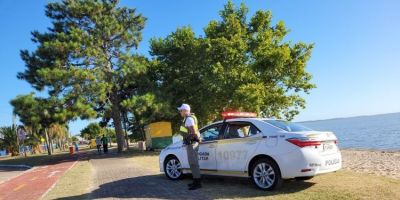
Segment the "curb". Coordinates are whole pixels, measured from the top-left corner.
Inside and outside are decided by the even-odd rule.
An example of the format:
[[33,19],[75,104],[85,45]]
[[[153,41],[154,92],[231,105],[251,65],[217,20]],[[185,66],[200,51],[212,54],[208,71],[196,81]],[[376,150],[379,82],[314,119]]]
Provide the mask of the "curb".
[[33,166],[25,165],[14,165],[0,164],[0,167],[9,168],[26,168],[31,169],[32,167]]

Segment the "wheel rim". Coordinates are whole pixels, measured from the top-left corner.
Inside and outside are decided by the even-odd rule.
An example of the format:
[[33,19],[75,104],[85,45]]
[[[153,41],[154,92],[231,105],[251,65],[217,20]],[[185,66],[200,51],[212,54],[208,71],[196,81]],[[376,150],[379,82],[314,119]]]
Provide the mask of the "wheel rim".
[[266,163],[260,163],[254,168],[253,173],[253,178],[255,183],[261,188],[265,189],[269,188],[274,184],[275,180],[275,174],[274,170],[271,165],[270,165]]
[[175,159],[172,159],[168,161],[166,165],[166,171],[169,177],[174,178],[174,179],[179,177],[181,174],[181,165],[179,161]]

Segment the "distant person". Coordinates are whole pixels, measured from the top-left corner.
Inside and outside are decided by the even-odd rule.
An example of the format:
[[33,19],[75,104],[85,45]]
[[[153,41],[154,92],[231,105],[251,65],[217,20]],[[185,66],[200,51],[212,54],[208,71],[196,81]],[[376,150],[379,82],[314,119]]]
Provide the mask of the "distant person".
[[101,139],[103,147],[103,151],[104,153],[108,153],[108,138],[103,135],[103,137]]
[[100,155],[101,152],[101,144],[102,142],[100,137],[98,135],[96,138],[96,142],[97,150]]
[[75,142],[73,143],[75,147],[75,151],[78,152],[79,152],[79,147],[78,142]]

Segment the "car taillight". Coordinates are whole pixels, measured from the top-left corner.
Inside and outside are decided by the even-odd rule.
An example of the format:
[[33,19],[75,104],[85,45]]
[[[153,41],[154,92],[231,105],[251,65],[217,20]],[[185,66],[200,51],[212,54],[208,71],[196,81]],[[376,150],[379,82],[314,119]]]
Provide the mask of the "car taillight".
[[288,139],[287,140],[287,141],[299,147],[304,148],[302,147],[312,146],[316,146],[321,145],[321,141],[315,141],[307,139],[299,138],[290,138]]

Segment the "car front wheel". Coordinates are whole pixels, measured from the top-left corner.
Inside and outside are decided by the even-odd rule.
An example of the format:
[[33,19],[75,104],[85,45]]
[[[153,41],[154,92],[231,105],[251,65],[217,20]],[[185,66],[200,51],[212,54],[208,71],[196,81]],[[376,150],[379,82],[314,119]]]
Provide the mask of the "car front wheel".
[[262,158],[255,162],[252,168],[251,175],[252,180],[255,185],[260,189],[265,190],[272,190],[280,187],[283,181],[281,177],[281,174],[279,169],[275,162],[271,160],[266,158]]
[[179,160],[176,157],[172,156],[166,159],[164,166],[164,170],[165,174],[169,179],[173,180],[177,180],[181,178],[183,173],[182,174],[181,164]]

